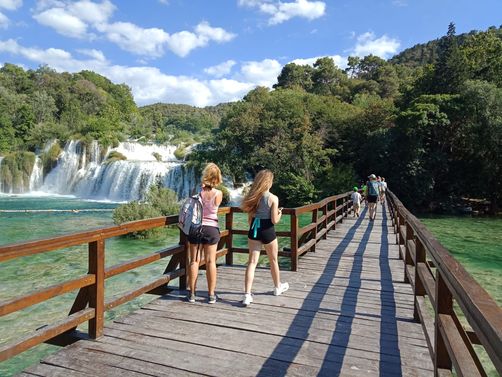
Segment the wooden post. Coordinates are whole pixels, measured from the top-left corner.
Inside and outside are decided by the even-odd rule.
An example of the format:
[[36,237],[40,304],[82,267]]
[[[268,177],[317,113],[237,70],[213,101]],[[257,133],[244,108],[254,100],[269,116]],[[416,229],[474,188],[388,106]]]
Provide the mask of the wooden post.
[[180,230],[180,239],[179,243],[180,245],[184,245],[184,251],[181,253],[180,258],[180,269],[185,269],[185,273],[183,275],[179,277],[179,290],[186,290],[187,288],[187,279],[189,275],[188,263],[189,254],[187,238],[185,234]]
[[225,257],[225,261],[226,265],[232,265],[233,263],[233,250],[232,252],[233,244],[233,234],[232,230],[233,226],[233,210],[234,209],[230,208],[230,212],[225,215],[226,228],[229,232],[226,244],[227,249],[228,249],[227,253]]
[[413,230],[411,226],[409,225],[408,221],[405,221],[406,231],[406,236],[404,242],[405,257],[404,260],[404,282],[406,283],[410,283],[407,272],[408,266],[413,264],[413,260],[412,259],[410,250],[408,246],[408,241],[413,239]]
[[291,271],[297,271],[298,265],[298,236],[297,238],[298,230],[298,219],[295,211],[295,213],[290,214],[291,240]]
[[[317,226],[318,213],[318,209],[316,208],[312,213],[312,223],[315,223],[316,225],[314,229],[313,230],[313,239],[316,240],[317,240],[317,235],[318,231]],[[310,250],[311,252],[315,252],[317,241],[316,241]]]
[[96,282],[89,288],[89,307],[95,309],[95,316],[88,323],[89,336],[93,339],[99,338],[103,335],[104,321],[104,292],[105,270],[105,244],[104,240],[89,242],[88,253],[89,273],[95,275]]
[[435,377],[439,377],[438,369],[452,369],[452,362],[450,357],[440,330],[439,319],[439,314],[444,314],[451,315],[453,312],[453,302],[452,295],[447,286],[439,270],[436,270],[436,279],[435,300],[436,304],[435,311],[435,328],[434,335],[435,333],[434,358],[434,367]]
[[337,200],[335,199],[331,202],[333,206],[333,208],[335,211],[334,217],[333,218],[334,222],[333,223],[333,229],[337,230],[336,229],[336,217],[338,216],[336,212],[336,208],[337,204],[336,205]]
[[323,236],[322,239],[327,239],[328,225],[328,216],[327,218],[328,210],[328,204],[326,203],[322,208],[323,216],[324,214],[325,218],[323,222],[323,227],[326,231]]
[[426,292],[425,288],[418,272],[418,267],[419,263],[426,263],[426,254],[425,249],[422,243],[419,238],[415,236],[416,254],[415,272],[415,276],[414,297],[415,297],[414,304],[414,317],[415,321],[420,322],[420,317],[418,313],[418,309],[416,297],[419,296],[425,296]]
[[344,199],[344,217],[348,217],[349,211],[349,206],[350,200],[348,196],[345,196]]

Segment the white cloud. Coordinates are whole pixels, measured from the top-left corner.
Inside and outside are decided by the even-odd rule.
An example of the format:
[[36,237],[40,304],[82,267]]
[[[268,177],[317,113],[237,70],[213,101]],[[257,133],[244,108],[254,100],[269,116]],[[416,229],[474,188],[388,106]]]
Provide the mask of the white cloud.
[[84,38],[88,37],[87,30],[87,24],[82,21],[77,17],[71,14],[64,9],[60,8],[52,8],[35,15],[34,17],[40,24],[51,27],[61,34],[66,36],[78,38]]
[[99,24],[107,22],[112,15],[116,8],[110,1],[106,0],[99,3],[94,3],[91,1],[84,0],[68,4],[68,9],[70,13],[80,18],[81,20],[91,24]]
[[6,9],[9,10],[15,10],[21,7],[23,3],[23,1],[21,0],[0,0],[0,8]]
[[363,57],[372,54],[380,57],[385,59],[391,56],[397,52],[399,47],[400,47],[400,43],[397,39],[388,37],[386,34],[377,39],[373,32],[367,32],[357,37],[357,42],[355,46],[351,51],[353,55]]
[[0,12],[0,29],[7,29],[10,22],[10,20],[4,14]]
[[232,40],[236,35],[218,27],[213,27],[207,22],[203,21],[194,28],[194,32],[188,31],[182,31],[171,34],[160,28],[144,28],[129,22],[116,22],[110,23],[109,20],[116,8],[109,0],[105,0],[100,3],[96,3],[89,0],[82,0],[74,2],[55,0],[42,0],[37,3],[37,13],[33,17],[40,23],[54,29],[62,35],[78,38],[95,38],[94,34],[87,32],[91,28],[103,34],[110,41],[114,43],[124,50],[137,55],[156,58],[163,56],[166,48],[181,57],[187,56],[193,49],[206,46],[212,41],[222,43]]
[[200,22],[195,28],[195,33],[187,31],[183,31],[172,34],[168,39],[167,43],[171,51],[180,57],[184,57],[190,53],[193,49],[205,46],[212,40],[218,43],[228,42],[233,39],[236,35],[228,32],[221,28],[216,28],[212,27],[206,22]]
[[256,8],[261,12],[270,15],[269,22],[270,25],[276,25],[295,17],[305,18],[311,20],[321,17],[325,14],[326,7],[326,3],[322,1],[299,0],[295,0],[291,2],[285,2],[274,0],[239,0],[238,5]]
[[203,38],[208,40],[212,40],[219,43],[227,42],[233,39],[236,35],[232,33],[226,31],[222,28],[216,27],[211,27],[209,23],[205,21],[203,21],[196,26],[195,31],[199,36]]
[[243,63],[241,67],[241,75],[244,81],[253,83],[257,85],[270,87],[277,82],[277,78],[282,69],[282,65],[278,61],[274,59],[265,59],[261,61],[252,61]]
[[227,60],[227,61],[211,67],[205,68],[204,71],[206,73],[217,78],[220,78],[230,73],[232,68],[236,63],[234,60]]
[[[7,53],[27,59],[38,64],[46,64],[58,71],[78,72],[85,69],[94,71],[107,77],[115,83],[125,83],[131,87],[136,102],[141,105],[159,102],[182,103],[198,106],[206,106],[228,101],[241,99],[247,92],[257,85],[257,83],[241,81],[232,79],[202,80],[187,76],[176,76],[163,73],[157,67],[150,67],[113,65],[109,63],[101,52],[97,50],[78,50],[78,52],[91,57],[88,59],[79,60],[73,57],[69,52],[59,49],[43,49],[20,46],[13,38],[5,41],[0,40],[0,53]],[[263,69],[268,65],[263,64]]]
[[163,30],[158,28],[153,28],[145,29],[137,26],[131,23],[121,22],[117,22],[112,24],[102,25],[97,28],[101,31],[105,33],[107,38],[118,45],[122,49],[138,55],[145,55],[153,57],[161,57],[164,53],[164,45],[169,39],[169,34]]
[[106,59],[102,51],[94,49],[78,49],[77,52],[79,52],[79,53],[90,57],[96,60],[101,61],[106,61]]
[[[331,56],[327,56],[329,57],[334,61],[335,65],[344,70],[347,66],[347,57],[346,57],[339,55],[333,55]],[[291,61],[291,63],[294,63],[300,65],[308,65],[313,66],[314,63],[319,59],[324,57],[326,56],[317,56],[317,57],[298,59]]]

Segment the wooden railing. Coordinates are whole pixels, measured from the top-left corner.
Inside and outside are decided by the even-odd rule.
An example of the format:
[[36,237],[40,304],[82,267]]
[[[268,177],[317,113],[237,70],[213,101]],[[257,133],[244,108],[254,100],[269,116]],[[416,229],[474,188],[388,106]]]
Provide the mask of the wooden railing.
[[[177,215],[130,222],[117,226],[108,227],[47,239],[0,246],[0,263],[13,259],[84,244],[88,244],[88,274],[0,303],[0,316],[13,313],[69,292],[79,290],[67,318],[35,330],[32,334],[8,343],[0,347],[0,362],[44,342],[60,345],[66,345],[84,337],[97,338],[103,334],[105,312],[146,293],[153,294],[164,294],[169,291],[167,284],[178,277],[180,289],[186,289],[186,274],[187,252],[185,236],[181,233],[177,245],[106,268],[105,263],[105,240],[113,237],[125,235],[134,232],[177,224]],[[298,257],[309,251],[315,251],[316,243],[326,237],[328,231],[333,228],[346,217],[351,207],[350,192],[327,198],[317,203],[297,208],[283,209],[283,215],[290,215],[290,230],[277,232],[278,237],[289,237],[291,246],[280,251],[279,256],[290,258],[291,270],[296,271],[298,267]],[[163,274],[150,282],[116,297],[105,298],[105,280],[111,277],[157,261],[171,256]],[[234,214],[242,211],[236,207],[219,208],[218,214],[225,217],[225,229],[221,231],[221,238],[217,251],[217,258],[225,256],[226,264],[233,264],[233,253],[248,253],[248,249],[233,247],[233,235],[247,235],[247,229],[234,229]],[[88,321],[88,334],[84,334],[76,330],[77,326]],[[309,224],[299,227],[300,221],[305,222],[306,215],[310,220]]]
[[[400,251],[400,256],[404,261],[404,269],[405,281],[411,283],[414,289],[414,315],[416,320],[421,322],[433,362],[436,376],[451,375],[452,366],[458,376],[487,376],[473,345],[483,346],[498,372],[502,375],[502,310],[486,291],[477,283],[457,260],[439,243],[425,226],[413,215],[409,212],[392,192],[387,191],[387,195],[392,221]],[[457,304],[471,328],[465,329],[454,308],[454,303]]]

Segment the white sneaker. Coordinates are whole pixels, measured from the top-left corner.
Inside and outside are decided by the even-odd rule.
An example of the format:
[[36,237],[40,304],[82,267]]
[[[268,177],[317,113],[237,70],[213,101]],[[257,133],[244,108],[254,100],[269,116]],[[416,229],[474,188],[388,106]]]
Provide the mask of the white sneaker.
[[273,294],[276,296],[278,296],[285,292],[289,289],[289,283],[285,282],[287,283],[280,283],[282,284],[278,287],[275,287],[274,290]]
[[252,295],[250,293],[246,293],[244,296],[243,301],[242,299],[242,304],[246,306],[249,306],[253,301]]

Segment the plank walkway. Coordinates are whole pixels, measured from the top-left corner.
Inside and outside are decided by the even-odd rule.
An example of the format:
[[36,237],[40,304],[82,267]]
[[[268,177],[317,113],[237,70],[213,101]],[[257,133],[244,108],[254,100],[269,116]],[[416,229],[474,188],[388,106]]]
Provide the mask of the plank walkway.
[[433,376],[432,365],[421,326],[413,321],[413,297],[411,285],[403,283],[403,262],[398,259],[398,251],[388,215],[380,208],[375,222],[368,222],[366,209],[360,219],[349,218],[328,234],[327,239],[319,243],[315,252],[301,257],[298,272],[282,271],[282,280],[290,283],[290,290],[282,296],[274,297],[269,269],[257,269],[254,287],[254,303],[246,309],[240,305],[244,276],[244,267],[228,266],[218,268],[217,292],[220,299],[215,305],[208,305],[203,271],[199,277],[200,295],[196,304],[185,303],[178,291],[160,298],[129,315],[106,325],[105,336],[96,341],[80,341],[63,349],[23,372],[24,376],[305,376]]

